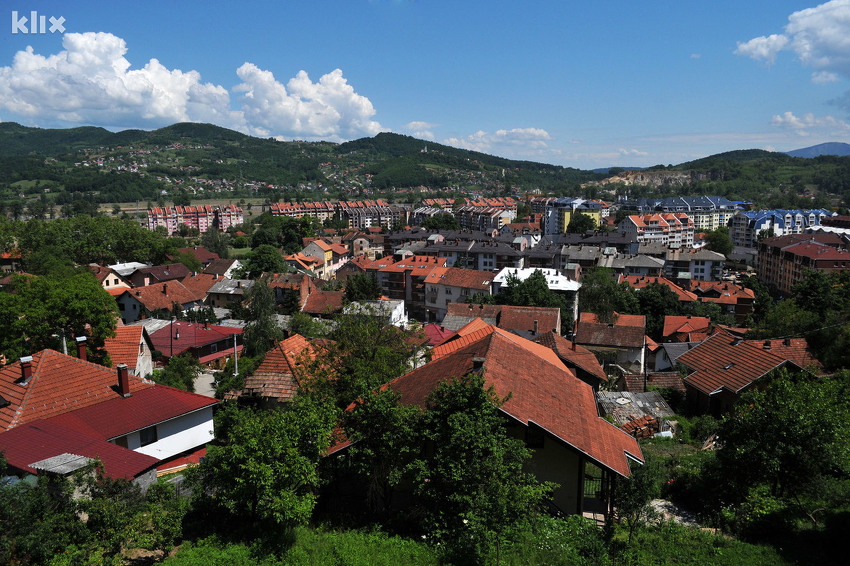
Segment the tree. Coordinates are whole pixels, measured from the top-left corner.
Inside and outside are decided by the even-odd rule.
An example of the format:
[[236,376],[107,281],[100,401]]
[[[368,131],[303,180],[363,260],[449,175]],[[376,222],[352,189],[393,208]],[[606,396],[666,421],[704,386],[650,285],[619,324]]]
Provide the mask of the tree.
[[682,307],[675,292],[666,285],[652,281],[635,293],[639,307],[639,312],[646,316],[646,333],[652,338],[660,341],[662,337],[665,316],[681,315]]
[[618,284],[611,270],[603,267],[593,267],[582,277],[582,287],[579,293],[579,311],[595,313],[602,322],[612,322],[615,312],[625,314],[636,314],[638,310],[638,303],[633,289],[624,283]]
[[574,213],[567,227],[567,233],[583,233],[595,230],[596,226],[596,221],[589,215],[578,213]]
[[424,524],[432,540],[446,543],[451,558],[480,563],[492,546],[496,547],[497,555],[511,528],[534,513],[534,509],[555,486],[551,484],[542,484],[522,468],[532,453],[521,440],[507,435],[499,408],[505,400],[497,397],[492,387],[485,387],[485,377],[479,373],[442,383],[428,398],[426,411],[421,421],[422,436],[434,450],[432,455],[419,459],[412,464],[415,492],[425,518]]
[[661,467],[648,457],[642,466],[636,466],[628,479],[618,479],[613,496],[613,504],[617,520],[626,523],[629,531],[628,545],[631,545],[633,536],[636,528],[655,516],[655,511],[649,503],[660,495],[660,485],[662,473]]
[[244,270],[247,277],[253,279],[260,277],[264,273],[279,273],[285,270],[285,263],[282,255],[279,249],[274,246],[267,244],[262,244],[253,250],[249,255]]
[[275,300],[274,293],[265,278],[257,279],[244,298],[247,305],[246,318],[247,322],[244,332],[244,348],[247,356],[258,356],[264,354],[276,343],[283,338],[283,332],[277,322],[275,307]]
[[734,245],[729,234],[729,230],[727,226],[722,226],[714,230],[706,233],[705,237],[706,241],[706,247],[710,250],[724,255],[725,256],[731,253],[734,249]]
[[249,528],[280,528],[287,530],[306,524],[310,517],[316,500],[315,490],[320,482],[316,464],[328,446],[335,415],[306,395],[296,397],[287,408],[258,411],[228,403],[215,417],[217,443],[208,447],[206,458],[186,476],[194,485],[193,493],[198,501],[224,511],[237,520],[247,521]]
[[152,378],[155,382],[190,392],[194,392],[194,382],[202,370],[199,361],[186,351],[182,354],[169,358],[168,362],[164,369],[154,371]]
[[105,339],[113,335],[117,323],[118,311],[115,301],[100,285],[93,275],[86,270],[61,275],[36,277],[18,276],[4,292],[0,292],[0,350],[11,360],[48,348],[61,350],[62,337],[71,342],[74,337],[88,336],[88,359],[96,363],[108,363],[108,355],[103,348]]
[[379,298],[381,294],[381,290],[377,283],[376,279],[367,273],[359,273],[350,276],[346,279],[345,288],[345,297],[347,301],[352,302],[375,300]]
[[571,329],[573,320],[572,303],[567,297],[551,290],[541,270],[535,270],[526,280],[521,280],[513,274],[508,274],[504,285],[500,288],[499,292],[492,300],[492,304],[502,304],[516,306],[527,306],[557,308],[561,311],[562,326],[567,330]]
[[517,219],[524,219],[530,217],[532,213],[531,207],[525,202],[519,202],[517,206]]
[[850,373],[843,371],[833,377],[811,378],[804,374],[795,374],[780,370],[765,388],[746,392],[735,406],[733,414],[721,424],[719,435],[725,443],[717,456],[730,492],[737,502],[745,501],[756,486],[765,486],[771,496],[783,501],[806,516],[817,526],[816,509],[821,507],[829,493],[828,484],[850,479],[850,455],[847,450],[847,439],[850,432]]
[[449,212],[442,212],[425,219],[422,224],[422,227],[428,230],[446,231],[453,230],[459,230],[460,226],[459,222],[453,214]]
[[221,258],[225,259],[229,257],[229,247],[231,240],[230,235],[215,228],[210,227],[201,237],[200,243],[203,247],[211,252],[215,253]]

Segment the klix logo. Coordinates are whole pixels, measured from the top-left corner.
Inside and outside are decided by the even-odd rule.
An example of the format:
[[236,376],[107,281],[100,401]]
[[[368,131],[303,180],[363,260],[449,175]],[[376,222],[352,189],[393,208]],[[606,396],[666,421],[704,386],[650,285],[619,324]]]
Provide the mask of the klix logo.
[[[59,17],[39,15],[37,11],[31,11],[28,18],[25,16],[19,16],[18,11],[11,11],[11,30],[12,34],[46,34],[49,30],[49,33],[64,33],[65,29],[64,25],[65,21],[64,17]],[[48,20],[50,24],[48,28]]]

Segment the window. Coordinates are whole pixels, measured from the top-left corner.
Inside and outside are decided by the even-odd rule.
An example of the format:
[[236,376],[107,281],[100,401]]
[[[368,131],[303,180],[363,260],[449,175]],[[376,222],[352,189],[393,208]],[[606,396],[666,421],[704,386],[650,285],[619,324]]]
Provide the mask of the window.
[[158,441],[156,426],[151,427],[147,428],[140,431],[140,446],[144,447],[145,446],[154,443]]
[[125,436],[114,439],[114,444],[123,448],[128,448],[128,441],[126,436]]
[[218,349],[218,345],[216,344],[211,344],[210,349],[211,353],[217,353]]

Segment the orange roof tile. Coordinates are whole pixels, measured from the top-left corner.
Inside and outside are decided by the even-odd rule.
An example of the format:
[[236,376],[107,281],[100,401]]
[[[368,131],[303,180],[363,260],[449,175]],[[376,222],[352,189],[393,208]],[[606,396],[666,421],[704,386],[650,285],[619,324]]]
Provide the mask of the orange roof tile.
[[140,325],[136,326],[120,326],[115,329],[116,335],[115,337],[106,338],[104,346],[112,362],[112,368],[119,364],[124,362],[131,371],[136,368],[141,344],[146,333],[145,328]]

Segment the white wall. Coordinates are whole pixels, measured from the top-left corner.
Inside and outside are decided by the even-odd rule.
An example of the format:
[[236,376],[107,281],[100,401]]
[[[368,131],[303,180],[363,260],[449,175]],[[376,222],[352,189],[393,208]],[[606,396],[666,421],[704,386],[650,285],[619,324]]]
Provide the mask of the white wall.
[[140,435],[138,431],[130,434],[127,438],[128,448],[137,452],[149,455],[158,459],[163,460],[196,448],[210,442],[214,439],[212,406],[157,425],[157,441],[142,447],[140,443]]

